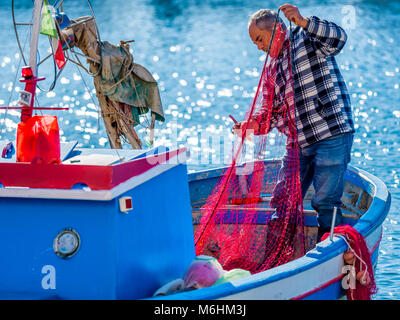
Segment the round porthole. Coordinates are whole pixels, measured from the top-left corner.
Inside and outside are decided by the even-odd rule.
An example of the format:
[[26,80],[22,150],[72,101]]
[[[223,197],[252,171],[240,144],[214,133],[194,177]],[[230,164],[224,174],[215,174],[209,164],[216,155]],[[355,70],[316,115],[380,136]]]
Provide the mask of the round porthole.
[[79,248],[80,244],[80,238],[77,232],[71,228],[67,228],[62,231],[58,234],[54,240],[53,245],[54,250],[56,254],[62,258],[68,258],[72,256],[76,253]]

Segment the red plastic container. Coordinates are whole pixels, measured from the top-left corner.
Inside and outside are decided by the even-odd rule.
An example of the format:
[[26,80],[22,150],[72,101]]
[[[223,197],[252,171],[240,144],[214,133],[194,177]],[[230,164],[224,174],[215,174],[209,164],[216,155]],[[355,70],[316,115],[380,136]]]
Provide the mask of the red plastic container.
[[19,123],[17,133],[17,162],[46,163],[44,164],[55,163],[61,163],[60,156],[60,145],[58,121],[56,116],[46,115],[42,116],[32,116],[27,120]]

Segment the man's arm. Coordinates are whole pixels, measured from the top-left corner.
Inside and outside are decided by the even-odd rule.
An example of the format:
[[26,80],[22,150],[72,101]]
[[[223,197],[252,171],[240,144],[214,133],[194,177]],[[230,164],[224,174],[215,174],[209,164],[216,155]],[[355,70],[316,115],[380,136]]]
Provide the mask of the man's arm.
[[317,17],[311,16],[307,25],[304,29],[309,36],[316,41],[316,50],[319,50],[322,55],[326,56],[330,56],[338,54],[344,46],[347,40],[347,35],[345,31],[340,27],[334,23],[325,20],[321,20]]
[[286,4],[280,7],[288,20],[293,21],[297,25],[303,28],[309,37],[314,40],[315,48],[319,54],[326,56],[330,56],[338,54],[344,46],[347,40],[347,34],[343,29],[334,23],[325,20],[321,20],[315,16],[308,18],[304,18],[300,13],[297,7],[289,4]]

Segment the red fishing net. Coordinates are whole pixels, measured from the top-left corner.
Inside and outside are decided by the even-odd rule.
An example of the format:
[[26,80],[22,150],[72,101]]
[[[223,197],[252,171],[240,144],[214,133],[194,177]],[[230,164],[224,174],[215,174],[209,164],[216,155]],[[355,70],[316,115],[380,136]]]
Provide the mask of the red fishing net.
[[[335,235],[344,237],[349,246],[349,250],[355,257],[352,263],[353,268],[354,268],[352,277],[356,277],[353,279],[353,287],[349,282],[349,287],[346,291],[347,300],[369,300],[377,293],[377,289],[375,281],[370,252],[369,251],[364,238],[358,231],[349,225],[342,225],[334,228],[334,233]],[[321,240],[324,240],[330,235],[327,233],[322,236]]]
[[[195,232],[196,254],[211,255],[218,259],[225,270],[240,268],[256,273],[285,263],[304,254],[303,225],[303,207],[299,173],[299,156],[297,142],[297,134],[294,117],[295,113],[291,58],[291,48],[287,30],[280,24],[276,24],[261,75],[254,99],[246,115],[242,132],[238,134],[231,165],[226,169],[202,208],[202,216]],[[280,161],[285,152],[284,162]],[[253,126],[255,130],[247,130]]]

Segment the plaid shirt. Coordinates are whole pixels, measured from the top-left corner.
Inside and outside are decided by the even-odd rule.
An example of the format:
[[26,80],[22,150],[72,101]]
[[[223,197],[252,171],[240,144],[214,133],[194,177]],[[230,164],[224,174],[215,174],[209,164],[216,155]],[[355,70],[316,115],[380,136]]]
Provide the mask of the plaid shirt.
[[[295,105],[295,120],[297,131],[297,143],[302,148],[324,139],[347,132],[354,132],[350,98],[346,86],[336,62],[334,56],[339,53],[346,43],[347,36],[344,30],[335,24],[313,16],[309,18],[309,22],[305,28],[296,27],[293,31],[294,70],[293,75],[293,82]],[[284,100],[291,98],[291,91],[286,84],[289,80],[290,75],[288,63],[288,57],[290,46],[284,46],[280,56],[276,59],[272,59],[268,69],[274,68],[277,63],[277,71],[275,83],[274,107],[282,108],[291,104]],[[266,112],[258,112],[254,115],[260,125],[260,133],[266,128],[277,127],[279,131],[283,132],[289,137],[291,136],[284,119],[275,119],[272,114],[270,126],[265,124],[268,116]]]

